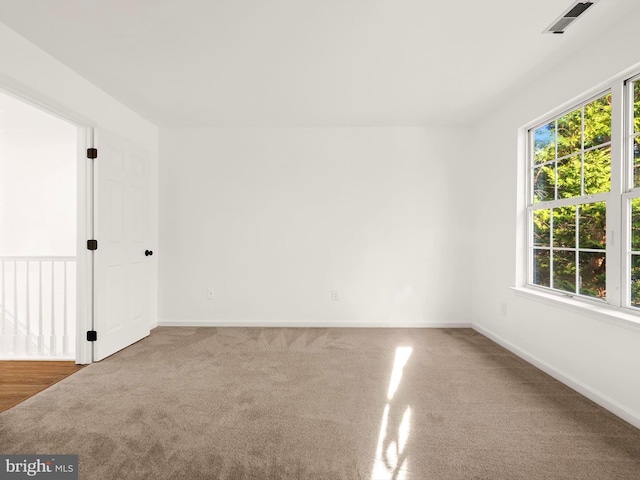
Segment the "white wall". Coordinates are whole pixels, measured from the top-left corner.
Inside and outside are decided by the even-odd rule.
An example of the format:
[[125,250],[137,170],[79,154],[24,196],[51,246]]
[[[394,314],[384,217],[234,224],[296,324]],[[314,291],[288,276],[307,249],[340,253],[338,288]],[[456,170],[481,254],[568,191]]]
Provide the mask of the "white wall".
[[[0,26],[0,87],[27,97],[32,100],[55,110],[77,121],[107,130],[128,139],[150,152],[152,173],[151,193],[152,219],[151,217],[152,249],[157,243],[157,220],[158,191],[157,187],[158,169],[158,128],[138,115],[50,56],[2,24]],[[151,303],[151,317],[152,327],[157,321],[157,259],[153,257],[152,277],[154,294]]]
[[77,202],[77,128],[73,125],[5,94],[0,93],[0,256],[75,256],[77,244],[76,220]]
[[[517,140],[518,128],[591,89],[640,61],[640,51],[633,48],[640,12],[637,11],[614,29],[585,47],[562,65],[552,65],[539,81],[531,85],[523,85],[519,97],[506,100],[499,110],[480,124],[475,134],[475,147],[478,153],[474,164],[475,262],[473,272],[473,321],[475,327],[493,337],[633,423],[640,427],[640,329],[607,322],[603,319],[517,295],[509,288],[515,286],[517,206]],[[507,316],[500,316],[501,302],[507,302]]]
[[[465,139],[464,131],[409,128],[333,128],[231,129],[161,129],[160,323],[264,325],[363,325],[416,326],[470,322],[469,242],[466,233],[469,206],[457,196],[467,187],[457,177],[466,154],[457,148]],[[206,289],[215,288],[214,300],[206,300]],[[339,301],[331,301],[330,290],[338,290]]]

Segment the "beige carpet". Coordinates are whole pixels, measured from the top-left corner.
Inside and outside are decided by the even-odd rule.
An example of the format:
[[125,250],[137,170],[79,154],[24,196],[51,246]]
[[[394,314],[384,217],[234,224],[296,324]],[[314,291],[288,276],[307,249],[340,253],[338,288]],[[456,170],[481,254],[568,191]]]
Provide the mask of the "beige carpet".
[[0,453],[79,454],[80,480],[161,479],[259,480],[510,479],[640,479],[640,431],[471,330],[187,328],[158,328],[146,339],[104,361],[84,369],[16,407],[0,414]]

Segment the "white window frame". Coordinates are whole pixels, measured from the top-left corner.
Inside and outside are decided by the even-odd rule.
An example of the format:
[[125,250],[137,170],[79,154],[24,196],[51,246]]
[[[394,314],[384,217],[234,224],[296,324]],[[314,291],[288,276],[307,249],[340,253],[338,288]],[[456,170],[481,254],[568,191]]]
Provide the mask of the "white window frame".
[[[519,248],[520,268],[516,278],[516,291],[535,295],[545,301],[559,301],[572,307],[588,307],[594,312],[613,312],[615,316],[637,326],[640,321],[640,307],[631,306],[630,299],[631,289],[630,266],[630,211],[631,199],[640,198],[640,187],[633,188],[633,82],[640,81],[640,69],[636,66],[567,103],[519,129],[521,160],[518,172],[524,188],[520,196],[523,233],[517,235]],[[611,187],[609,192],[592,195],[533,203],[533,131],[538,128],[610,92],[612,97],[611,140]],[[553,208],[605,200],[607,213],[606,226],[607,232],[606,256],[607,260],[606,281],[606,299],[599,299],[533,284],[533,211],[543,208]]]
[[640,307],[631,306],[631,280],[630,276],[631,264],[631,211],[630,206],[633,199],[640,198],[640,186],[634,188],[633,165],[633,141],[636,136],[640,136],[640,132],[634,135],[634,99],[633,82],[640,82],[640,72],[628,79],[625,83],[623,92],[625,101],[624,106],[624,126],[622,134],[623,150],[625,159],[623,175],[624,187],[621,197],[621,216],[623,248],[621,248],[621,262],[625,267],[621,273],[624,287],[621,297],[621,303],[640,314]]

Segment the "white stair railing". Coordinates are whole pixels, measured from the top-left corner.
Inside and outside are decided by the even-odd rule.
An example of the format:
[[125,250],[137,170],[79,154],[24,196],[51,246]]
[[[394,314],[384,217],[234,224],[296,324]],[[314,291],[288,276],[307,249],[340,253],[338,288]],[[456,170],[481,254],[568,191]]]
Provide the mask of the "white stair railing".
[[66,256],[32,257],[16,256],[12,257],[2,256],[0,260],[0,359],[75,359],[75,326],[76,258]]

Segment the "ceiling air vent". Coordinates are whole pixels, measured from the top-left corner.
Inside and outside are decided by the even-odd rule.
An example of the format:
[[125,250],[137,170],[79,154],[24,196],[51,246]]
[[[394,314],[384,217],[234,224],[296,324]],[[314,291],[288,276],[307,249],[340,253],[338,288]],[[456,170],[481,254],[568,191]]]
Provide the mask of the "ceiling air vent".
[[549,27],[545,29],[543,33],[563,34],[566,29],[581,15],[599,0],[593,0],[591,1],[577,1],[572,4],[567,11],[552,23]]

